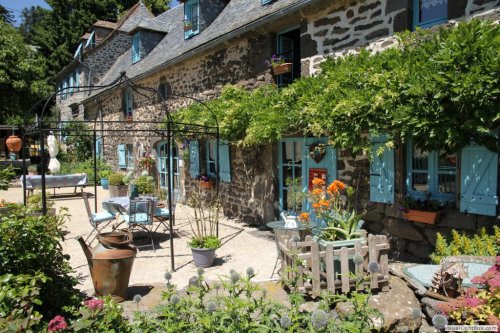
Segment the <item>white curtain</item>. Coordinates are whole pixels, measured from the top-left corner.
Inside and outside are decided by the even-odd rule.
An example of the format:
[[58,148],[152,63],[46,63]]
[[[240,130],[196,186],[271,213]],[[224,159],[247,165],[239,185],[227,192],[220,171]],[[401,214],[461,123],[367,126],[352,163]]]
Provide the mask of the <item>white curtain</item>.
[[47,141],[48,148],[50,156],[50,160],[48,168],[53,174],[58,172],[60,169],[60,163],[57,159],[56,157],[58,153],[58,145],[55,136],[51,134],[51,135],[48,136]]

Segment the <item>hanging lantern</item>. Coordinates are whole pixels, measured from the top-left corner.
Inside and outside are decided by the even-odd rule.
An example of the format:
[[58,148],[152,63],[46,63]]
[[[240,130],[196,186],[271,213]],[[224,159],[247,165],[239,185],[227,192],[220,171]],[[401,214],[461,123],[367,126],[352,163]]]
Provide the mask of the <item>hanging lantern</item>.
[[30,145],[30,163],[33,164],[40,164],[41,162],[41,157],[40,153],[39,144],[35,143]]
[[20,151],[22,144],[22,139],[15,135],[12,135],[8,137],[6,141],[7,148],[8,148],[10,152],[16,153]]

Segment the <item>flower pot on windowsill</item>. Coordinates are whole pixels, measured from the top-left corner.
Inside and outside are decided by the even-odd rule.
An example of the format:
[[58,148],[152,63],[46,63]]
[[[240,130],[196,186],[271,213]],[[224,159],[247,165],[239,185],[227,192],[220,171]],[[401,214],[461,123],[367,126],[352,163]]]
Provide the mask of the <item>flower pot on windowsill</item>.
[[289,73],[292,71],[292,63],[282,63],[284,64],[277,65],[272,67],[273,74],[276,75],[280,75],[284,74]]
[[184,27],[184,31],[186,32],[192,30],[193,26],[191,25],[185,24]]
[[131,121],[132,123],[133,119],[132,115],[127,115],[126,117],[126,121],[130,123]]
[[210,181],[199,181],[199,187],[202,189],[210,190],[214,188],[213,187],[214,183]]
[[403,211],[403,216],[405,220],[413,221],[414,222],[419,222],[434,225],[437,221],[441,212],[441,211],[436,212],[408,209],[407,211]]

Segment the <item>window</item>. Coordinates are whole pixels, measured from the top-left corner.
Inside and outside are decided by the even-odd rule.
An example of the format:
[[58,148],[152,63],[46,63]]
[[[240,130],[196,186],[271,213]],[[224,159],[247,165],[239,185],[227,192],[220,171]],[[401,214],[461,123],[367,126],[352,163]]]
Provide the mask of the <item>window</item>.
[[447,21],[448,11],[448,0],[413,0],[413,26],[414,30],[416,27],[427,28]]
[[433,151],[431,152],[423,151],[412,144],[411,139],[407,147],[407,178],[406,182],[408,195],[424,201],[429,195],[433,199],[443,201],[447,201],[454,200],[457,187],[456,177],[457,161],[457,154],[449,154],[443,151]]
[[77,91],[80,84],[79,83],[79,71],[78,69],[74,69],[76,70],[72,73],[73,77],[73,86],[76,88],[73,90]]
[[158,91],[161,96],[161,98],[159,98],[159,102],[161,102],[164,100],[166,100],[169,93],[169,86],[164,76],[163,75],[160,79],[160,82],[158,87]]
[[[226,182],[231,182],[230,173],[230,167],[229,144],[226,142],[221,140],[219,143],[219,177],[221,181]],[[217,177],[216,176],[217,158],[217,141],[211,140],[206,142],[206,166],[207,174],[213,178]]]
[[187,0],[184,5],[184,25],[185,39],[189,38],[199,33],[199,0]]
[[118,148],[118,167],[122,169],[129,168],[133,168],[134,164],[133,149],[133,145],[131,144],[119,144],[117,148]]
[[138,32],[134,34],[132,38],[132,63],[135,63],[141,59],[140,48],[140,32]]
[[[166,188],[168,185],[168,176],[170,168],[168,168],[167,163],[167,144],[164,142],[158,146],[157,151],[157,155],[158,161],[157,165],[160,183],[160,187]],[[171,156],[170,160],[173,173],[173,178],[171,178],[172,186],[174,190],[179,191],[180,189],[180,171],[179,160],[178,147],[174,144],[171,150]]]
[[300,29],[294,28],[283,32],[278,35],[277,42],[277,51],[278,55],[284,57],[286,63],[292,63],[291,71],[277,76],[277,80],[278,86],[282,87],[292,83],[295,79],[300,77],[301,70],[300,43]]
[[133,91],[131,88],[127,88],[124,90],[123,97],[123,111],[125,118],[129,117],[133,117],[133,101],[134,103],[133,96]]
[[287,183],[293,181],[297,181],[301,182],[302,174],[302,160],[303,138],[298,138],[296,139],[286,139],[280,142],[279,152],[281,161],[280,162],[280,193],[279,198],[280,204],[280,208],[283,212],[288,210],[288,190]]
[[78,46],[78,47],[74,55],[74,59],[75,58],[81,59],[82,55],[83,43],[80,43]]

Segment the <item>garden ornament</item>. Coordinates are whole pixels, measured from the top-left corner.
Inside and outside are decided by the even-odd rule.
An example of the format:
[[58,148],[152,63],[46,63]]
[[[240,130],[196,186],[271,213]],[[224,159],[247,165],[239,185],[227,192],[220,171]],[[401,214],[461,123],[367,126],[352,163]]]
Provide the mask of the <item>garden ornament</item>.
[[60,163],[57,159],[56,157],[59,151],[57,141],[54,135],[52,133],[48,136],[47,141],[48,149],[50,156],[50,161],[48,167],[48,168],[53,174],[58,172],[60,169]]
[[447,297],[455,298],[459,296],[462,291],[462,285],[463,279],[468,278],[468,273],[463,263],[454,263],[442,261],[432,280],[432,284],[430,288],[431,292],[439,293],[443,293]]

